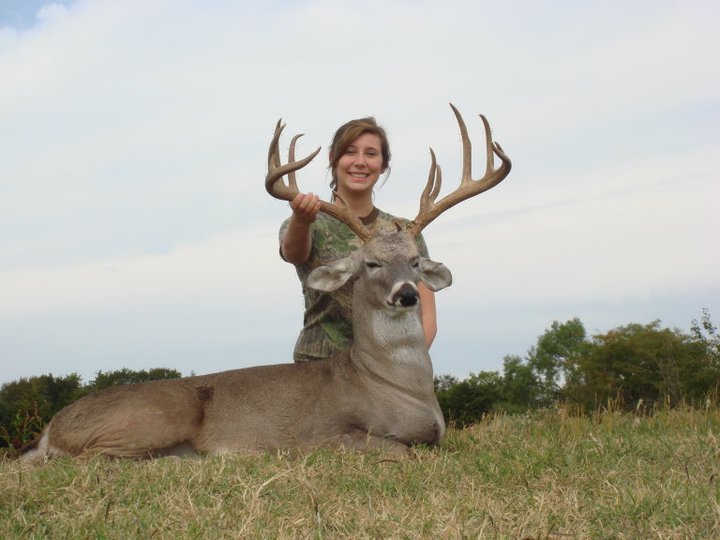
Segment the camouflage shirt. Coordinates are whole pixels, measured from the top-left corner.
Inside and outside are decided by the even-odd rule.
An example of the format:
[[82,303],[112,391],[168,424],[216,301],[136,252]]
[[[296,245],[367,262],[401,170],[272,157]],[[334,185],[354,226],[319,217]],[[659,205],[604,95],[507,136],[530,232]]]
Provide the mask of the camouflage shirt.
[[[301,283],[305,304],[303,327],[295,346],[294,357],[296,362],[327,358],[349,348],[352,342],[352,281],[331,293],[324,293],[310,289],[305,285],[307,276],[316,268],[347,256],[363,245],[362,240],[354,234],[348,226],[332,217],[320,212],[311,227],[312,248],[308,259],[303,265],[296,265],[296,270]],[[396,230],[395,221],[409,223],[404,219],[398,218],[376,209],[366,218],[362,219],[363,223],[373,231],[381,231],[392,232]],[[418,246],[421,256],[428,257],[428,252],[423,237],[418,235]],[[281,226],[279,236],[281,244],[290,219],[289,217]]]

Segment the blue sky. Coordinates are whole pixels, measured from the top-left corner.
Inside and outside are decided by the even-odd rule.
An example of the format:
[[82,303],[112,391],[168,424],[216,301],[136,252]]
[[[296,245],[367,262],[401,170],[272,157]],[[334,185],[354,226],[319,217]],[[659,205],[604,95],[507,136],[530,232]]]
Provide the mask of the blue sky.
[[25,30],[30,29],[37,24],[39,14],[42,8],[53,4],[61,6],[68,6],[72,4],[72,0],[60,0],[53,2],[48,2],[44,0],[3,0],[0,3],[0,25],[16,29]]
[[[449,100],[462,110],[475,144],[476,170],[482,167],[482,128],[476,113],[488,116],[495,136],[513,160],[513,172],[500,186],[447,212],[425,231],[431,255],[454,271],[454,286],[437,294],[440,333],[431,351],[436,372],[459,375],[501,367],[504,354],[523,354],[553,321],[579,316],[591,333],[654,319],[686,330],[705,306],[720,319],[720,252],[717,248],[720,148],[720,71],[714,68],[720,44],[714,25],[720,15],[717,2],[579,2],[575,3],[491,2],[200,2],[79,0],[75,2],[3,2],[0,8],[0,307],[0,382],[45,373],[79,373],[88,381],[99,370],[164,366],[201,373],[289,360],[302,317],[302,299],[293,269],[277,257],[277,229],[289,210],[263,190],[267,147],[278,116],[288,122],[287,133],[304,132],[300,151],[325,147],[338,124],[373,113],[389,132],[393,152],[392,173],[377,197],[377,205],[393,214],[414,217],[429,164],[428,146],[433,146],[443,167],[445,191],[459,180],[461,149]],[[325,152],[298,175],[302,189],[328,195]]]

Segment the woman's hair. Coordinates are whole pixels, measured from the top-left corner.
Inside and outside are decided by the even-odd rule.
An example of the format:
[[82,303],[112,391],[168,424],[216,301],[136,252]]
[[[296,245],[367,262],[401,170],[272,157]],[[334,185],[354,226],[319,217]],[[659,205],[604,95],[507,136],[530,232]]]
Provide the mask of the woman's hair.
[[383,160],[383,166],[389,173],[391,155],[387,136],[385,130],[378,125],[374,117],[367,117],[349,121],[341,126],[336,132],[333,138],[329,153],[329,166],[332,176],[330,187],[333,192],[334,199],[334,192],[337,187],[336,166],[348,147],[359,137],[366,133],[376,134],[380,139],[381,145],[381,152]]

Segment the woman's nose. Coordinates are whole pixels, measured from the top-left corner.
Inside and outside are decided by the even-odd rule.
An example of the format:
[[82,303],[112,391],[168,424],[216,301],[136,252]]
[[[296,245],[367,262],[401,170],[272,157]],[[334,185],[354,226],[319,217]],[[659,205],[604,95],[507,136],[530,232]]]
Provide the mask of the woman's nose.
[[357,153],[355,157],[355,164],[359,166],[364,166],[366,163],[366,159],[365,155],[361,153]]

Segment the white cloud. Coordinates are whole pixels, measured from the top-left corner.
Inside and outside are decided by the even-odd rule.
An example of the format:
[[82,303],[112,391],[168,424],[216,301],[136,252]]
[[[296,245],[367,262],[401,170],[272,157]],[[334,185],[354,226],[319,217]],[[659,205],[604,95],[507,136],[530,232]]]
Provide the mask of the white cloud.
[[287,277],[280,264],[271,264],[269,258],[277,258],[276,238],[266,223],[266,230],[261,231],[256,228],[230,231],[222,236],[185,244],[167,253],[156,253],[97,260],[65,266],[46,266],[14,269],[0,275],[3,285],[0,300],[2,314],[24,316],[41,313],[86,313],[98,308],[125,308],[132,305],[167,303],[179,298],[188,303],[198,302],[259,303],[265,295],[264,285],[275,282],[274,293],[298,288]]

